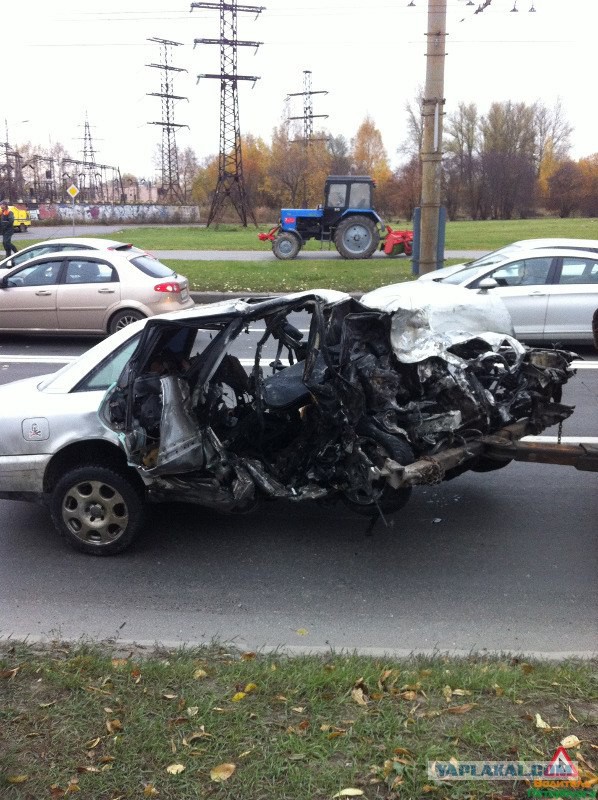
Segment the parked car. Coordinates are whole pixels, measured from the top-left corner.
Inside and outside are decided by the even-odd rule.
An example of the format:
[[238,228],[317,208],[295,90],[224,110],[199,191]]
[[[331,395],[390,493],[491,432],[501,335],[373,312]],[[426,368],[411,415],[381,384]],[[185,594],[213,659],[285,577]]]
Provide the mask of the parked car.
[[538,238],[518,241],[492,252],[488,253],[473,261],[449,266],[419,276],[418,280],[426,281],[430,280],[437,281],[468,268],[497,266],[515,258],[523,251],[548,248],[557,249],[578,249],[588,252],[598,253],[598,240],[591,240],[568,238]]
[[[325,290],[299,293],[260,301],[229,301],[152,318],[125,327],[52,376],[26,379],[0,387],[0,498],[47,502],[56,528],[74,548],[90,554],[109,555],[123,551],[142,529],[144,502],[184,501],[230,512],[248,512],[262,499],[342,501],[358,513],[383,516],[400,510],[410,497],[410,486],[400,485],[400,471],[420,457],[427,472],[433,465],[430,454],[468,444],[473,437],[495,432],[514,420],[525,420],[537,431],[568,416],[572,410],[550,400],[568,378],[571,353],[528,350],[509,335],[511,319],[499,299],[470,293],[464,289],[400,285],[365,295],[361,304],[343,293]],[[453,477],[468,468],[486,471],[509,463],[479,457],[464,467],[456,459],[449,470],[436,469],[432,481]],[[245,333],[250,326],[260,331],[248,371],[236,353],[246,352]],[[307,338],[293,323],[297,311],[310,318]]]
[[189,308],[195,305],[189,294],[188,281],[154,258],[143,253],[129,250],[117,251],[66,250],[58,253],[42,255],[10,270],[0,277],[0,331],[64,334],[99,334],[112,333],[136,320],[173,310]]
[[43,255],[56,253],[71,250],[104,250],[152,255],[130,244],[108,239],[80,237],[71,238],[57,238],[43,241],[18,250],[18,252],[0,261],[0,269],[8,269],[22,264],[29,260]]
[[[592,318],[598,306],[598,252],[560,248],[518,249],[515,255],[481,266],[477,263],[434,281],[439,285],[458,285],[478,291],[482,288],[492,294],[500,296],[505,303],[512,317],[516,337],[523,341],[577,343],[589,344],[593,343]],[[429,285],[428,281],[418,281],[423,285]]]

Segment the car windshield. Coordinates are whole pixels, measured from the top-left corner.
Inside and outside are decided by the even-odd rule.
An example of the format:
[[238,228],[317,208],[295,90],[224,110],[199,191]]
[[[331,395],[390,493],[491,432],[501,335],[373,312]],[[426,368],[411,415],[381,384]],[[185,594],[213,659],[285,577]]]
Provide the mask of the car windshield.
[[172,277],[176,275],[174,271],[153,257],[144,255],[129,259],[130,263],[145,274],[153,278],[159,278]]
[[457,285],[461,284],[476,276],[479,273],[484,271],[484,267],[476,263],[476,266],[470,266],[444,277],[438,279],[437,283],[443,283]]
[[438,282],[457,284],[461,284],[469,278],[476,274],[477,270],[482,268],[500,264],[508,260],[515,255],[521,249],[518,245],[512,244],[487,254],[473,261],[468,262],[459,270],[446,277],[439,278]]

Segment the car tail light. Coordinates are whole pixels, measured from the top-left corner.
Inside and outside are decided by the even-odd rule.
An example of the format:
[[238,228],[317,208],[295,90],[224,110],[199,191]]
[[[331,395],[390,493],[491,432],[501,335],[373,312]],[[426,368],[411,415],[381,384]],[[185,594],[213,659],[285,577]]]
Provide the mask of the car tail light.
[[174,282],[162,282],[154,286],[154,291],[158,292],[171,293],[181,293],[181,287],[178,283]]

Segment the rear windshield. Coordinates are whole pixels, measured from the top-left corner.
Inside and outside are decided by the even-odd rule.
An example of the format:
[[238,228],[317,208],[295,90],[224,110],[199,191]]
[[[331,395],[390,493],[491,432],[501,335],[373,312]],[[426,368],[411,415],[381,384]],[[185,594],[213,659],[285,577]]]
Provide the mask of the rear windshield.
[[173,277],[176,273],[168,267],[156,259],[145,255],[130,259],[130,263],[140,270],[142,272],[151,277],[158,278]]

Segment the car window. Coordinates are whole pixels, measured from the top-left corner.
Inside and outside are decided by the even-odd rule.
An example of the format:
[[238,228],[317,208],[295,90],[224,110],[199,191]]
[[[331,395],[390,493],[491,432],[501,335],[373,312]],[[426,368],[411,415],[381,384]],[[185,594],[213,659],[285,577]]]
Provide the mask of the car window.
[[39,256],[49,253],[57,252],[61,249],[59,245],[42,245],[31,248],[30,250],[19,252],[13,256],[11,260],[13,265],[17,266]]
[[35,286],[50,285],[56,283],[62,265],[62,261],[52,261],[25,267],[10,275],[7,279],[7,287],[20,287],[24,286],[28,287]]
[[175,275],[176,273],[168,267],[156,259],[145,255],[129,259],[129,263],[131,264],[145,274],[151,277],[156,278],[171,277]]
[[140,334],[127,341],[121,348],[112,353],[90,372],[72,391],[78,392],[107,390],[119,377],[125,365],[130,358],[139,341]]
[[586,258],[563,257],[561,273],[559,283],[564,285],[577,284],[598,284],[598,260]]
[[69,259],[67,263],[65,283],[72,284],[106,283],[117,279],[115,270],[110,266],[102,262],[89,260]]
[[439,279],[438,283],[444,283],[456,285],[468,282],[480,272],[480,266],[476,265],[465,268],[445,277]]
[[547,284],[553,261],[552,257],[540,257],[538,258],[522,259],[497,268],[474,281],[470,288],[476,288],[483,278],[493,278],[502,287],[540,285]]

